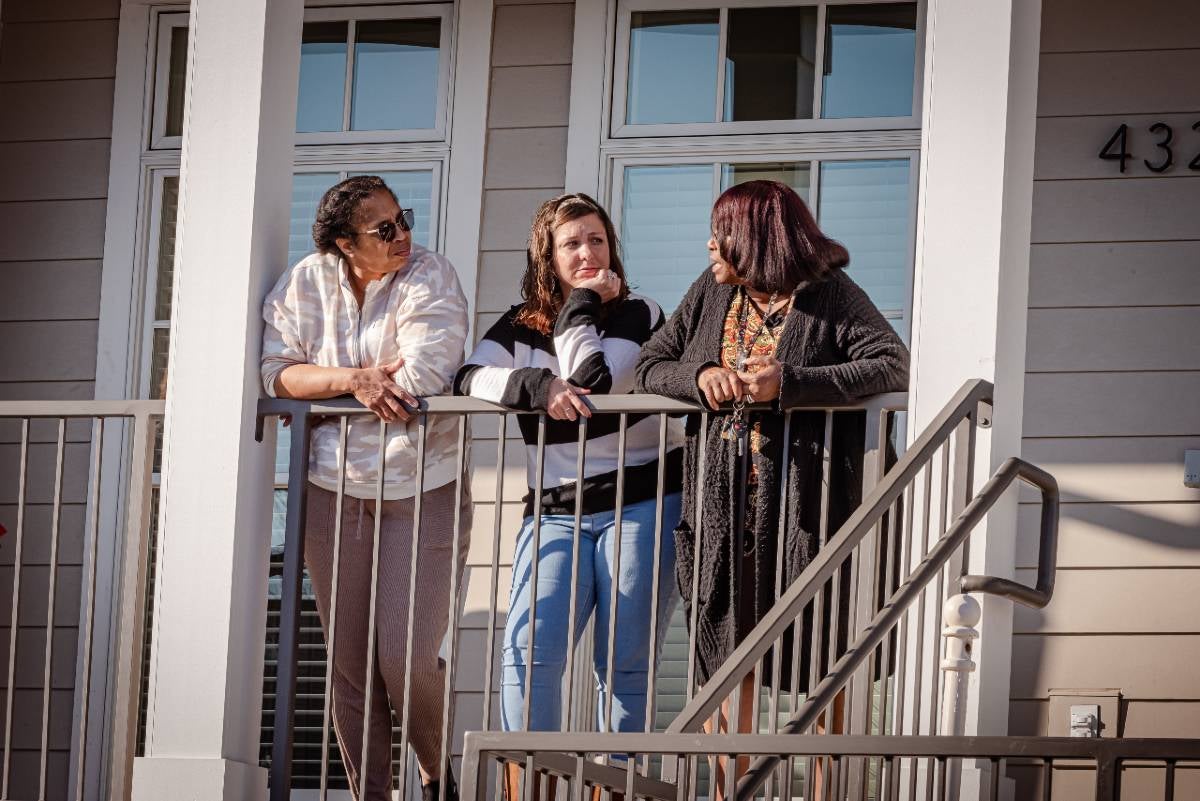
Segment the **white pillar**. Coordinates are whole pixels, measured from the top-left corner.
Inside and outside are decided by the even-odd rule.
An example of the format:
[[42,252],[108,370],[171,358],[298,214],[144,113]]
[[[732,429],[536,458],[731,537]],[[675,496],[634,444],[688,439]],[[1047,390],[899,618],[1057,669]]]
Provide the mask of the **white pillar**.
[[260,380],[261,301],[283,267],[286,251],[303,0],[192,0],[188,74],[163,473],[160,556],[157,580],[146,757],[135,761],[132,796],[135,801],[254,801],[265,797],[266,774],[257,764],[274,451],[253,439]]
[[[974,475],[977,488],[1006,457],[1020,453],[1021,440],[1033,165],[1041,0],[928,0],[914,311],[910,433],[919,432],[965,381],[978,376],[995,382],[996,392],[992,427],[979,433]],[[1007,734],[1012,613],[1010,601],[984,598],[978,677],[967,711],[967,734]],[[972,538],[970,572],[1011,577],[1014,569],[1015,489],[999,504]]]

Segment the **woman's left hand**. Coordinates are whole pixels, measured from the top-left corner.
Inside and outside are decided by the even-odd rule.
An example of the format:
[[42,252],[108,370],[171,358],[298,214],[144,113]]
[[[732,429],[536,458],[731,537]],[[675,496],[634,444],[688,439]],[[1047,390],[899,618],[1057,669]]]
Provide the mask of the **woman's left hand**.
[[772,356],[762,356],[756,355],[746,358],[742,370],[738,372],[738,377],[745,385],[752,400],[756,402],[766,402],[775,400],[779,397],[782,374],[782,363]]

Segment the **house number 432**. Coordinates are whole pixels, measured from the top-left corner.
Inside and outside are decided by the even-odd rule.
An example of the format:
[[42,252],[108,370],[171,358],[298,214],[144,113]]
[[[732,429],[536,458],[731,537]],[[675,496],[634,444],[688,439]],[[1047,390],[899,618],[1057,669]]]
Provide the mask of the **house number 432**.
[[[1153,159],[1142,159],[1146,168],[1155,173],[1164,173],[1175,164],[1174,131],[1170,125],[1162,122],[1156,122],[1148,127],[1149,132],[1157,137],[1154,145],[1156,152]],[[1127,124],[1121,124],[1105,144],[1098,154],[1100,159],[1119,162],[1121,174],[1125,172],[1127,161],[1136,157],[1129,152],[1128,137],[1129,128]],[[1187,164],[1188,169],[1200,172],[1200,153],[1197,153]],[[1190,126],[1193,131],[1200,132],[1200,120]]]

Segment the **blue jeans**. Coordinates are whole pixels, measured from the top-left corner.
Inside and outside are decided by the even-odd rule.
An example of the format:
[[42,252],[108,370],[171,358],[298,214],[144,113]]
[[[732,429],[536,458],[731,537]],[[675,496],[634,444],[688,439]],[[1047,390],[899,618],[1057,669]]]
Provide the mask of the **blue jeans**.
[[[614,584],[612,572],[617,535],[614,510],[584,516],[581,520],[576,613],[569,645],[567,638],[574,536],[574,516],[545,514],[541,519],[530,719],[525,726],[525,680],[530,631],[532,517],[525,517],[516,543],[509,611],[504,635],[501,701],[503,730],[558,730],[562,722],[561,694],[568,648],[575,645],[595,609],[594,666],[598,698],[598,729],[604,732],[610,608],[613,591],[618,593],[615,627],[611,730],[643,732],[650,653],[650,628],[654,574],[655,498],[623,507],[621,524],[619,576]],[[659,653],[676,598],[674,573],[675,555],[673,532],[680,516],[681,496],[678,492],[665,496],[659,566],[658,633]]]

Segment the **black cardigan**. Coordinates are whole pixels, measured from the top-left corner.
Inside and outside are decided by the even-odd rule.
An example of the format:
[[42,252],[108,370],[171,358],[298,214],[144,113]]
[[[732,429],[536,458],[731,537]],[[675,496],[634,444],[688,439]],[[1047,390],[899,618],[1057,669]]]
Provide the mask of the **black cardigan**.
[[[744,588],[737,587],[741,549],[733,537],[738,468],[733,443],[720,437],[725,415],[710,416],[706,462],[701,476],[697,472],[700,415],[689,416],[684,458],[683,515],[675,533],[677,559],[676,578],[690,618],[693,568],[696,562],[694,526],[697,481],[705,482],[700,568],[697,649],[701,681],[709,678],[774,602],[783,430],[783,414],[760,413],[750,415],[761,423],[762,449],[754,457],[759,479],[755,499],[754,530],[745,532],[747,549],[753,548],[753,575],[743,576]],[[867,396],[908,388],[908,352],[901,340],[866,295],[842,270],[835,270],[825,280],[803,284],[795,292],[775,356],[784,364],[778,407],[848,403]],[[716,283],[710,270],[695,282],[666,324],[643,346],[636,372],[637,390],[704,404],[696,379],[706,367],[719,366],[724,321],[737,288]],[[787,508],[784,512],[784,589],[803,571],[818,549],[824,417],[821,413],[794,413],[790,432]],[[832,536],[861,500],[861,472],[865,416],[860,413],[836,415],[833,436],[829,532]],[[801,683],[807,684],[808,636],[804,637]],[[791,665],[790,647],[784,647],[781,665]]]

